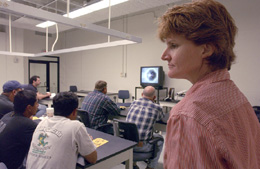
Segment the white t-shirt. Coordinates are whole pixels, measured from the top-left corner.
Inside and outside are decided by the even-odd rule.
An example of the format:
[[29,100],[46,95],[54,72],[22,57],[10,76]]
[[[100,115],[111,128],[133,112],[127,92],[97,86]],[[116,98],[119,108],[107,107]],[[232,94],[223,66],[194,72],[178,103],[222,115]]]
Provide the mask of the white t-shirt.
[[35,169],[39,168],[44,169],[71,169],[76,168],[78,153],[84,156],[88,155],[93,152],[96,148],[88,134],[85,126],[80,122],[75,120],[71,120],[65,117],[59,116],[55,116],[51,118],[45,119],[39,123],[33,135],[31,145],[28,154],[26,168],[29,169]]

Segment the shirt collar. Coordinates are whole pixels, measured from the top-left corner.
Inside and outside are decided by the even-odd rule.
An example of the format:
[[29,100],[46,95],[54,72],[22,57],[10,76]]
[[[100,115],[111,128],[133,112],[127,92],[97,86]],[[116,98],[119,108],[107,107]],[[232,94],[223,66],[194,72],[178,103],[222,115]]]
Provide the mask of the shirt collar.
[[142,100],[153,102],[151,100],[143,97],[139,99]]
[[102,92],[94,89],[94,91],[93,92],[105,94]]
[[227,69],[219,69],[221,70],[217,70],[206,75],[193,85],[189,90],[186,95],[188,95],[204,85],[207,84],[213,83],[226,80],[230,80],[230,74]]

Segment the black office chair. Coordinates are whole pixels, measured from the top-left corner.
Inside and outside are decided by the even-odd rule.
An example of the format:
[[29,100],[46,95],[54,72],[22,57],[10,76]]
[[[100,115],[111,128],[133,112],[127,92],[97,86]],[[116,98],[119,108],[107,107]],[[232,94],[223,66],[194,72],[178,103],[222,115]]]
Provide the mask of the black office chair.
[[70,92],[77,92],[77,86],[70,86],[69,89]]
[[89,116],[88,112],[82,109],[77,109],[77,119],[82,122],[85,126],[91,128],[91,125]]
[[260,106],[253,106],[253,108],[260,123]]
[[117,103],[118,106],[121,106],[130,107],[131,103],[125,103],[125,99],[129,99],[130,97],[129,91],[127,90],[119,90],[118,93],[118,98],[121,99],[122,99],[122,103]]
[[[114,135],[129,140],[139,143],[139,136],[137,127],[135,123],[128,122],[121,120],[116,119],[112,120],[115,122],[113,123],[114,129]],[[156,137],[158,138],[154,138],[149,141],[150,144],[153,144],[153,149],[149,152],[137,152],[133,151],[133,161],[143,161],[147,162],[149,159],[153,159],[158,151],[159,151],[156,145],[158,141],[163,141],[164,139],[160,137]],[[137,147],[139,145],[138,143]]]
[[[91,120],[90,115],[87,111],[82,109],[78,109],[77,112],[77,119],[83,123],[86,127],[92,128],[90,118]],[[96,130],[107,133],[108,129],[113,127],[113,124],[109,123],[105,123],[107,124],[100,124]],[[111,134],[113,133],[108,133]]]

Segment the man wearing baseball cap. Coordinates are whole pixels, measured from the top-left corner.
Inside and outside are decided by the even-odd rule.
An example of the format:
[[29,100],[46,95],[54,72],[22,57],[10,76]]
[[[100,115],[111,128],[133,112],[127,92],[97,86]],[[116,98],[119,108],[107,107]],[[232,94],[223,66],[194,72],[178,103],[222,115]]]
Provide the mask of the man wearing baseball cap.
[[7,81],[3,86],[3,92],[0,96],[0,118],[6,114],[14,110],[14,104],[13,106],[14,97],[16,94],[18,92],[22,90],[22,86],[21,85],[18,81],[14,80],[9,80],[11,81]]

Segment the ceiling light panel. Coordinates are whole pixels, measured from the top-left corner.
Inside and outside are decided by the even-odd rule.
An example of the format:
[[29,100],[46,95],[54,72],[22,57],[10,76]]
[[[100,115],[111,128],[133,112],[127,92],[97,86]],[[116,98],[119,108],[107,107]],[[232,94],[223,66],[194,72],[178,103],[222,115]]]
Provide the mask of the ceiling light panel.
[[[81,16],[86,15],[95,11],[101,10],[109,7],[109,5],[112,6],[116,6],[114,5],[120,4],[129,0],[111,0],[110,4],[109,1],[110,0],[102,0],[100,1],[92,4],[85,7],[81,8],[69,13],[69,17],[70,18],[76,18]],[[55,23],[50,23],[50,21],[46,21],[35,26],[43,28],[49,27],[55,25]],[[65,17],[67,17],[68,16],[67,14],[62,15]]]

